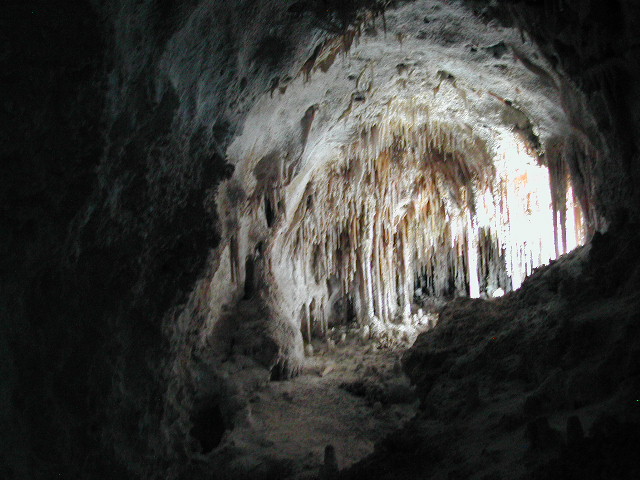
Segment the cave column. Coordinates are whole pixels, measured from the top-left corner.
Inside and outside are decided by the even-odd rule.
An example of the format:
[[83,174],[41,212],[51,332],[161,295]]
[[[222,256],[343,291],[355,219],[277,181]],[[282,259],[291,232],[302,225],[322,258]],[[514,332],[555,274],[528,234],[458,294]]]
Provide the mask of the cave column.
[[373,226],[370,218],[368,218],[368,212],[365,210],[362,215],[363,221],[363,243],[359,261],[361,272],[361,295],[363,311],[365,312],[365,321],[367,322],[375,316],[374,305],[374,297],[372,271],[373,243]]
[[386,321],[386,312],[384,298],[384,285],[382,275],[384,274],[381,256],[381,238],[382,234],[381,229],[381,224],[378,210],[374,215],[373,235],[372,244],[372,280],[373,308],[374,312],[381,321]]
[[408,233],[402,229],[398,237],[401,243],[402,261],[401,265],[402,267],[401,275],[403,299],[403,316],[408,317],[411,313],[411,306],[413,294],[413,277],[410,273],[412,270],[411,260],[409,252],[408,243],[405,237]]
[[469,294],[471,298],[479,298],[480,292],[478,274],[478,245],[475,222],[470,211],[467,214],[467,260],[469,280]]

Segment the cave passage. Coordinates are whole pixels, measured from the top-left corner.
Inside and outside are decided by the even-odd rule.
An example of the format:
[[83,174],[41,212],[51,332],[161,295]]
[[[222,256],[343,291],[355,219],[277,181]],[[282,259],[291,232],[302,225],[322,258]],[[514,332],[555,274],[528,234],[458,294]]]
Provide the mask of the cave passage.
[[[326,337],[331,328],[353,322],[374,332],[393,324],[429,323],[425,315],[455,297],[492,298],[516,291],[533,271],[582,245],[599,225],[589,194],[594,189],[588,173],[577,168],[579,159],[596,155],[587,138],[568,125],[555,75],[536,47],[512,29],[498,28],[475,19],[455,20],[461,13],[457,6],[418,2],[400,9],[382,23],[375,15],[359,26],[316,42],[295,76],[274,78],[270,89],[249,113],[242,132],[226,150],[230,161],[239,167],[218,197],[229,225],[229,262],[235,283],[244,287],[244,300],[251,298],[253,289],[276,315],[291,324],[306,345],[314,338]],[[257,271],[249,253],[258,240],[266,244],[263,271]],[[463,30],[425,33],[438,18]],[[385,34],[390,24],[404,33],[396,37]],[[234,207],[240,197],[247,200],[240,214]]]
[[[580,467],[571,478],[587,478],[617,463],[606,444],[626,454],[621,438],[638,426],[640,273],[638,264],[640,79],[638,41],[640,2],[463,0],[121,0],[50,2],[25,1],[10,4],[0,31],[5,123],[0,147],[7,174],[0,177],[2,201],[0,311],[0,478],[239,479],[246,480],[332,478],[362,479],[467,478],[502,479],[563,478],[565,461]],[[635,423],[616,427],[606,417],[613,413]],[[535,469],[550,461],[551,474]]]
[[[455,3],[418,0],[399,7],[382,18],[373,14],[359,25],[311,38],[301,34],[293,63],[258,86],[245,82],[242,95],[255,94],[224,154],[235,172],[217,187],[215,197],[222,241],[212,258],[212,275],[194,306],[196,316],[205,304],[204,329],[199,339],[212,357],[219,343],[225,353],[220,360],[221,385],[234,396],[230,416],[238,419],[219,444],[200,444],[217,456],[234,441],[249,466],[259,454],[295,460],[298,470],[318,470],[308,454],[319,455],[330,443],[345,467],[362,459],[390,426],[415,415],[417,392],[402,373],[401,360],[423,331],[436,335],[448,308],[466,302],[458,297],[498,299],[480,303],[492,308],[514,298],[535,269],[559,259],[586,241],[598,227],[591,173],[580,166],[584,159],[598,155],[589,138],[572,126],[562,102],[574,92],[558,90],[559,77],[537,47],[515,29],[487,23]],[[462,396],[478,399],[471,385]]]

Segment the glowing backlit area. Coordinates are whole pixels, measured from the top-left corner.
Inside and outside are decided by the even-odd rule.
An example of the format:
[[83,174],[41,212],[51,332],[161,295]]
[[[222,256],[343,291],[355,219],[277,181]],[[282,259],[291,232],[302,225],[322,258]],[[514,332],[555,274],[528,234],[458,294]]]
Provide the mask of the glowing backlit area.
[[500,285],[496,287],[517,289],[527,275],[531,274],[533,269],[550,261],[582,244],[585,236],[583,216],[567,174],[563,179],[563,189],[560,201],[554,201],[558,194],[554,189],[549,170],[540,160],[528,154],[527,149],[516,137],[505,134],[497,145],[494,163],[496,174],[493,188],[485,190],[483,198],[476,206],[478,226],[490,232],[496,237],[503,252],[506,270],[512,285]]

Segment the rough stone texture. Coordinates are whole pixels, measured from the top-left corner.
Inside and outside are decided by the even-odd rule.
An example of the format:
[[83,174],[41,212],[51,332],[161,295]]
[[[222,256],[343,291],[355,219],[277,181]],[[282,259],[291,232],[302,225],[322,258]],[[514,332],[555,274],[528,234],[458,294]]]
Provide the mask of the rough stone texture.
[[[421,334],[402,360],[421,400],[421,412],[399,433],[378,444],[373,455],[343,473],[343,478],[396,478],[401,471],[403,478],[599,478],[606,475],[627,479],[635,478],[640,468],[636,455],[632,453],[634,432],[638,421],[637,396],[640,391],[640,378],[632,360],[638,350],[638,294],[635,284],[640,268],[631,250],[637,250],[637,224],[627,224],[620,230],[602,235],[588,247],[583,247],[536,272],[518,291],[491,301],[463,299],[451,303],[442,311],[437,328]],[[617,261],[625,258],[628,275],[617,276]],[[604,278],[612,280],[611,290],[603,290]],[[584,437],[581,422],[587,425],[588,436]],[[602,452],[603,442],[613,442]]]
[[[588,260],[564,259],[531,279],[521,292],[490,305],[462,300],[445,310],[443,325],[419,340],[405,362],[424,399],[425,415],[383,443],[375,456],[346,475],[395,478],[459,459],[445,446],[457,444],[464,419],[491,408],[489,391],[507,378],[517,395],[527,396],[513,413],[503,408],[497,430],[521,433],[525,421],[560,412],[558,422],[578,409],[607,404],[619,420],[594,423],[583,450],[570,445],[547,463],[535,456],[528,465],[542,478],[570,470],[589,453],[617,438],[635,439],[622,398],[637,387],[637,282],[635,223],[638,210],[640,104],[637,38],[640,9],[633,1],[587,1],[467,2],[480,17],[455,2],[400,2],[382,18],[382,2],[341,2],[97,0],[90,2],[9,1],[0,18],[0,74],[3,84],[0,148],[2,200],[0,310],[0,476],[7,478],[205,478],[241,475],[231,463],[233,447],[206,457],[202,429],[216,437],[244,419],[247,397],[255,384],[296,373],[304,353],[297,313],[313,282],[288,283],[289,270],[277,267],[282,255],[271,229],[284,230],[306,189],[304,179],[350,139],[348,130],[375,118],[388,99],[414,87],[443,89],[439,116],[450,118],[472,88],[494,86],[502,100],[485,98],[469,110],[502,127],[514,122],[532,147],[549,147],[556,134],[566,139],[561,149],[592,225],[611,232],[594,237]],[[412,66],[403,48],[421,51],[418,40],[459,75],[458,83],[436,65]],[[474,457],[448,478],[470,478],[486,465]],[[526,116],[506,103],[513,80],[526,92],[521,99]],[[275,461],[246,478],[278,478],[287,467]],[[483,20],[521,27],[536,44],[515,45],[516,32]],[[495,60],[509,74],[474,78]],[[573,262],[586,264],[586,278],[560,273]],[[359,80],[369,55],[388,59]],[[479,452],[487,464],[511,465],[493,451]],[[347,26],[359,18],[362,23],[359,49]],[[484,43],[465,45],[465,24]],[[288,190],[280,182],[277,171],[287,172]],[[344,59],[351,43],[360,56]],[[254,207],[262,198],[271,198],[270,206]],[[502,34],[512,43],[501,48]]]

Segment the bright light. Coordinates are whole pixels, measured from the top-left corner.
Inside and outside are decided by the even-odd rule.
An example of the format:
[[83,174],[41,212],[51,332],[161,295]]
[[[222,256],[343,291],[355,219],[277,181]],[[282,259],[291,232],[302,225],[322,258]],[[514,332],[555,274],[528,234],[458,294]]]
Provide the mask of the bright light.
[[[553,212],[551,183],[547,167],[540,165],[512,135],[507,134],[502,137],[497,149],[497,157],[495,161],[496,174],[494,184],[485,191],[481,205],[477,205],[478,219],[479,226],[489,229],[498,239],[501,247],[504,251],[507,271],[512,280],[512,289],[519,288],[523,280],[537,267],[557,258],[557,252],[564,253],[558,246],[563,242],[559,238],[561,229],[554,229],[554,217],[558,219],[558,212]],[[566,222],[567,234],[567,250],[572,249],[582,243],[582,214],[579,207],[574,201],[573,191],[569,182],[566,198],[567,218]]]

